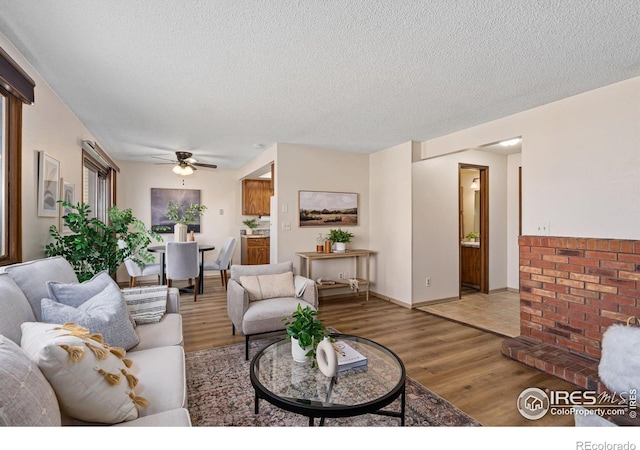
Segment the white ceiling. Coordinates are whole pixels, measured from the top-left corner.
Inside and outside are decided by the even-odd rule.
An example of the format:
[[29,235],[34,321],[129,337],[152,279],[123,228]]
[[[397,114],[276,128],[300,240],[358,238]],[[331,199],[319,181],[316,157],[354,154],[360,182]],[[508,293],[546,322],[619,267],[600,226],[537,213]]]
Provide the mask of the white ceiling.
[[0,33],[6,35],[116,160],[152,161],[150,155],[172,157],[175,150],[191,150],[200,161],[235,169],[263,151],[253,145],[282,142],[359,152],[372,152],[411,140],[422,141],[612,83],[640,75],[640,1],[564,0],[550,1],[412,0],[163,0],[0,0]]

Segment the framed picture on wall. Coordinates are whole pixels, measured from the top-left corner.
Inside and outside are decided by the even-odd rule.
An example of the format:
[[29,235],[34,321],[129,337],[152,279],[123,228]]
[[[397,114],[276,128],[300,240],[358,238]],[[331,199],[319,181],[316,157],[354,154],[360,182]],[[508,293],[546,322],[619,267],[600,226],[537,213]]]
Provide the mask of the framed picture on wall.
[[[75,205],[75,184],[61,179],[61,186],[62,190],[61,195],[61,200],[70,204]],[[60,204],[60,229],[62,234],[67,234],[72,231],[67,227],[63,218],[67,214],[72,212],[71,208]]]
[[315,191],[299,191],[299,215],[300,227],[331,227],[354,226],[358,225],[358,193]]
[[[177,189],[151,188],[151,229],[156,232],[166,234],[174,232],[174,228],[175,223],[166,218],[164,214],[170,201],[177,203],[181,203],[188,207],[191,204],[200,204],[200,190],[188,189]],[[188,231],[200,232],[200,218],[198,218],[196,223],[188,224]]]
[[38,151],[38,170],[37,193],[37,215],[40,217],[58,217],[59,207],[58,203],[60,192],[59,184],[60,182],[60,162],[49,156],[43,151]]

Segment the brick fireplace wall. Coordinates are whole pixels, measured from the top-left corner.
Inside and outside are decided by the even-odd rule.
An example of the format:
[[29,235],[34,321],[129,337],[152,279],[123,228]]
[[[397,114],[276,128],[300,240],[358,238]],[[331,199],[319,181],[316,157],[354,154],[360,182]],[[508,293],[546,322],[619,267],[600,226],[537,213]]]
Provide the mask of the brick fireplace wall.
[[602,390],[597,376],[597,366],[601,353],[602,334],[613,323],[626,323],[629,317],[640,317],[640,241],[628,240],[535,236],[520,236],[519,241],[520,269],[520,312],[521,334],[518,338],[507,339],[503,345],[503,354],[585,388]]

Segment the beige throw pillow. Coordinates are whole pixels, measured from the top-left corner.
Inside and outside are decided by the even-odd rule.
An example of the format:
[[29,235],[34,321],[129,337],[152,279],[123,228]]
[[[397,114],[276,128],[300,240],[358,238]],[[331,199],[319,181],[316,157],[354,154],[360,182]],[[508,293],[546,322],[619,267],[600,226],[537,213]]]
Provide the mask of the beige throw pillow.
[[111,347],[101,342],[101,335],[91,335],[89,330],[72,323],[61,325],[25,321],[22,325],[22,336],[21,347],[38,366],[55,392],[62,410],[67,416],[87,422],[106,424],[113,424],[138,418],[138,407],[145,407],[148,401],[135,395],[134,389],[138,383],[135,367],[122,348]]
[[289,297],[296,297],[293,272],[287,272],[281,274],[250,276],[243,276],[239,277],[240,283],[247,292],[249,297],[249,301],[254,301],[272,298]]

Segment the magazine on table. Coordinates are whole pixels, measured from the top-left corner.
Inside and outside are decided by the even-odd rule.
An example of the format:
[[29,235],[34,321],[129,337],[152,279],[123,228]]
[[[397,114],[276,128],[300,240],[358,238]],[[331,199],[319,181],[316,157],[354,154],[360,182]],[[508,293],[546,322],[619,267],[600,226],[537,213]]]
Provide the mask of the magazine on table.
[[361,366],[367,365],[368,362],[367,357],[358,352],[344,341],[337,341],[332,344],[338,355],[338,371],[342,371]]

